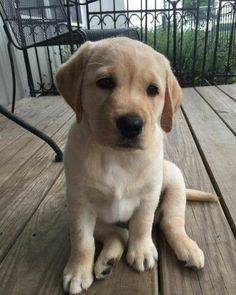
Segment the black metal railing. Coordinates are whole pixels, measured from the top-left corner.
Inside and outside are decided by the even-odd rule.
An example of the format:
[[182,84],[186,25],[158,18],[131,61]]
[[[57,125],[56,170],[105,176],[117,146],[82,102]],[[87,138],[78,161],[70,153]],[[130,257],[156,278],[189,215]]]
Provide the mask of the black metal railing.
[[[59,64],[64,62],[79,45],[74,45],[68,40],[67,45],[57,45],[53,38],[58,38],[64,32],[72,32],[82,24],[91,30],[96,29],[104,29],[138,27],[140,39],[168,57],[172,64],[173,69],[182,86],[187,86],[230,83],[236,82],[236,0],[155,0],[151,1],[145,0],[75,0],[61,1],[59,6],[53,2],[48,1],[48,6],[32,5],[33,1],[28,1],[30,5],[20,6],[22,0],[13,0],[20,5],[12,7],[13,12],[7,20],[11,26],[16,38],[23,46],[32,47],[29,59],[24,51],[27,70],[34,59],[34,69],[33,74],[28,75],[31,95],[40,94],[55,93],[54,76]],[[35,42],[40,46],[40,39],[43,35],[48,41],[47,45],[43,42],[48,63],[47,74],[40,58],[41,49],[34,47]],[[31,58],[34,52],[35,58]],[[27,40],[25,37],[27,31]]]
[[229,83],[236,82],[236,1],[214,0],[179,0],[149,1],[145,0],[135,1],[126,0],[123,9],[118,9],[116,4],[120,1],[113,1],[113,6],[110,10],[105,10],[103,5],[104,1],[100,0],[96,10],[88,10],[88,27],[93,27],[98,26],[102,28],[113,25],[114,28],[122,22],[127,26],[135,26],[139,27],[141,40],[165,55],[170,59],[174,70],[182,86],[188,86],[221,83]]

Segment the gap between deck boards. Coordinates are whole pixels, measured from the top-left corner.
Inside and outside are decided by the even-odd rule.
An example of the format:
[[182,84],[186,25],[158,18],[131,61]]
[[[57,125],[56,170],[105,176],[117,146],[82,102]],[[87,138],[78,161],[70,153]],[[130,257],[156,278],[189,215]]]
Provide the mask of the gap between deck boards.
[[[159,240],[160,258],[158,265],[158,271],[138,275],[121,263],[112,277],[103,282],[98,282],[85,294],[92,295],[98,294],[103,295],[141,295],[145,294],[156,295],[160,292],[165,295],[196,294],[219,294],[234,294],[235,287],[235,245],[232,233],[225,218],[217,204],[199,204],[190,202],[187,206],[187,231],[203,248],[206,255],[206,266],[203,271],[196,273],[185,268],[179,263],[163,237],[158,233]],[[61,287],[61,274],[68,255],[68,241],[67,232],[60,233],[63,229],[67,230],[65,215],[58,214],[58,210],[64,212],[63,208],[57,208],[57,195],[64,202],[61,191],[58,187],[65,180],[60,171],[41,201],[30,216],[7,253],[0,268],[0,281],[5,288],[4,295],[23,295],[26,289],[28,294],[35,294],[42,295],[63,294]],[[177,130],[178,136],[173,132],[167,141],[167,147],[166,151],[173,160],[182,168],[187,184],[203,190],[213,190],[211,183],[208,178],[198,152],[194,146],[194,142],[181,113],[177,114],[178,123]],[[37,243],[37,240],[44,245],[41,250]],[[51,209],[56,214],[51,221]],[[193,160],[187,158],[189,152]],[[52,220],[59,220],[59,225]],[[32,235],[38,231],[37,237]],[[27,261],[31,261],[32,265],[27,264]],[[65,248],[61,248],[65,242]],[[39,264],[35,265],[38,259]],[[44,146],[39,149],[44,150]],[[46,257],[50,257],[49,262]],[[158,291],[158,281],[160,290]],[[54,225],[57,230],[54,231]],[[157,281],[157,272],[159,277]]]
[[[228,187],[223,185],[223,181],[220,181],[222,177],[220,174],[221,172],[224,177],[232,177],[232,172],[227,176],[227,168],[223,166],[223,169],[219,174],[221,164],[223,165],[223,161],[215,167],[214,163],[217,163],[218,159],[216,155],[214,159],[208,155],[214,154],[214,147],[210,147],[210,142],[207,149],[205,145],[201,135],[205,132],[198,127],[196,121],[192,118],[199,112],[196,108],[191,110],[189,101],[188,104],[185,100],[191,100],[191,101],[199,99],[203,101],[219,119],[225,126],[222,125],[222,127],[226,132],[228,128],[232,133],[234,138],[235,134],[229,126],[225,121],[219,114],[216,109],[212,104],[207,101],[206,96],[207,94],[201,91],[205,88],[207,89],[210,87],[198,87],[198,90],[191,88],[185,88],[184,91],[185,95],[185,99],[183,103],[182,110],[190,131],[193,137],[206,169],[216,192],[219,197],[220,202],[223,210],[233,232],[236,237],[236,202],[234,196],[236,191],[231,187],[235,187],[235,180],[228,181],[227,185],[232,189],[228,193]],[[229,142],[226,140],[220,143],[220,147],[218,146],[217,148],[222,150],[222,154],[225,146],[234,144],[235,149],[231,148],[230,152],[225,154],[226,157],[231,157],[231,165],[236,166],[235,156],[234,155],[236,148],[236,141],[232,141],[233,139],[228,134]],[[232,111],[236,114],[236,102],[232,107]],[[219,91],[221,91],[218,88],[214,87]],[[222,92],[223,96],[226,94]],[[213,129],[215,127],[212,125]],[[236,84],[235,87],[236,90]]]

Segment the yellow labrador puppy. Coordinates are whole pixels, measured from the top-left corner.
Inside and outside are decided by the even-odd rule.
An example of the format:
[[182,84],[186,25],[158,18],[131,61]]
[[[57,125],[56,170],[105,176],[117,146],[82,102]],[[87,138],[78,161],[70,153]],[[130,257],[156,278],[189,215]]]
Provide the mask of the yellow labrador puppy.
[[[176,254],[178,259],[186,262],[186,266],[200,268],[204,267],[204,255],[196,243],[188,237],[185,231],[185,219],[186,189],[181,171],[173,164],[163,159],[163,130],[168,133],[172,127],[173,114],[180,105],[182,93],[179,85],[166,58],[141,42],[122,37],[94,42],[87,42],[60,68],[56,76],[58,90],[75,112],[76,120],[70,130],[64,156],[67,190],[71,244],[71,254],[64,271],[64,290],[72,294],[77,294],[89,287],[93,281],[93,271],[98,279],[103,278],[111,273],[111,269],[121,257],[127,245],[127,262],[136,270],[141,272],[154,267],[158,254],[151,236],[152,226],[156,209],[159,216],[160,225],[170,245]],[[94,238],[103,242],[103,249],[94,266],[94,255],[95,249]],[[193,199],[203,198],[214,199],[212,195],[189,190],[188,195]],[[128,229],[119,226],[119,223],[128,222]],[[161,192],[165,193],[158,208]]]

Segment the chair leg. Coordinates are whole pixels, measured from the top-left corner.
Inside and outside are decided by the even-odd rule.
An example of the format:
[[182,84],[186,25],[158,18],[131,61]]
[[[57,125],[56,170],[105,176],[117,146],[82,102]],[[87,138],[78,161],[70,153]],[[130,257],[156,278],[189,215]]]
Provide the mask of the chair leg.
[[27,51],[27,49],[23,49],[23,53],[25,64],[27,75],[28,84],[30,89],[30,95],[34,97],[35,95],[34,83],[33,80],[31,68],[29,58]]
[[11,68],[12,78],[12,101],[11,112],[14,113],[15,107],[16,91],[16,83],[15,72],[14,63],[11,50],[11,45],[9,41],[8,42],[7,47],[8,45],[8,51]]
[[0,106],[0,113],[1,113],[9,119],[26,129],[43,140],[50,145],[53,150],[54,150],[56,154],[55,157],[55,161],[58,162],[62,162],[63,160],[63,154],[61,150],[55,142],[48,136],[41,131],[34,127],[17,116],[9,111],[1,105]]

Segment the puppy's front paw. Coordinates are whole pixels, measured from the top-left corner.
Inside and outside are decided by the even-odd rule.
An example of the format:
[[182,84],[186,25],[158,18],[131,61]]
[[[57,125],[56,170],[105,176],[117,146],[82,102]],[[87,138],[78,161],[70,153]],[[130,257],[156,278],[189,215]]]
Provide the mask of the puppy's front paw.
[[93,281],[93,276],[91,268],[85,265],[81,264],[79,264],[79,265],[68,262],[68,263],[64,270],[63,279],[63,285],[64,291],[72,295],[78,294],[82,292],[83,290],[87,290],[89,288]]
[[140,272],[153,268],[158,257],[158,254],[155,246],[152,241],[152,240],[148,241],[140,241],[132,242],[129,246],[128,252],[126,257],[127,261],[129,264],[131,266],[136,270]]
[[99,280],[103,279],[107,277],[111,274],[113,269],[119,260],[120,259],[113,258],[109,258],[102,256],[104,257],[99,257],[98,261],[95,264],[94,271],[96,279],[100,279]]
[[176,244],[175,248],[175,252],[177,256],[178,260],[183,261],[185,262],[185,266],[187,267],[191,267],[195,268],[200,269],[204,267],[204,256],[203,252],[198,246],[195,242],[188,237],[182,237],[184,238],[180,238]]

